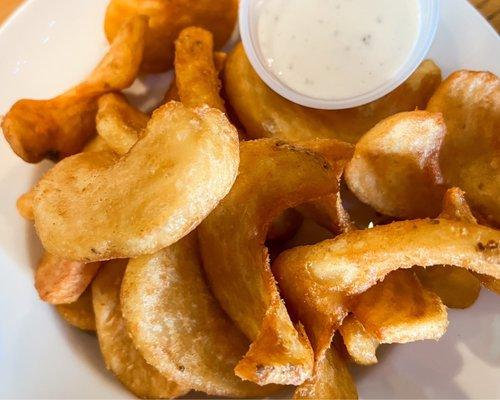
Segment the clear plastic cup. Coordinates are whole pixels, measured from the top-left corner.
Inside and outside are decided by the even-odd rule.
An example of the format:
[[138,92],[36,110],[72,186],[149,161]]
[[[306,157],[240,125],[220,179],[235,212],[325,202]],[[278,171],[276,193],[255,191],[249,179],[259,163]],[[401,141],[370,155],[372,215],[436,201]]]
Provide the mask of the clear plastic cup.
[[240,0],[239,21],[239,29],[244,48],[252,65],[257,73],[269,87],[282,96],[291,101],[307,107],[322,109],[342,109],[354,107],[369,103],[385,95],[403,83],[415,70],[423,60],[427,54],[433,41],[439,21],[439,0],[419,0],[421,13],[419,32],[416,42],[409,56],[392,79],[366,93],[355,97],[336,99],[324,99],[307,96],[294,90],[285,84],[268,68],[260,49],[257,34],[257,28],[259,5],[263,0]]

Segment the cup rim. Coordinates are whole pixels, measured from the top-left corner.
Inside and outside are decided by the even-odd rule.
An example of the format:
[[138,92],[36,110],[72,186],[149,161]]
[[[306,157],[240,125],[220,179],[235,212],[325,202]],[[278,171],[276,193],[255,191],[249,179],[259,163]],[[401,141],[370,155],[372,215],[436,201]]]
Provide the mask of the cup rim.
[[351,108],[367,104],[384,96],[402,84],[418,67],[429,51],[435,36],[439,22],[439,0],[419,0],[422,15],[418,37],[409,56],[392,79],[367,93],[349,98],[337,99],[326,99],[316,98],[299,93],[282,82],[268,68],[262,60],[258,53],[255,34],[252,30],[256,20],[256,5],[262,0],[240,0],[239,13],[239,27],[241,39],[247,56],[255,71],[266,84],[274,91],[283,97],[297,104],[308,107],[327,110]]

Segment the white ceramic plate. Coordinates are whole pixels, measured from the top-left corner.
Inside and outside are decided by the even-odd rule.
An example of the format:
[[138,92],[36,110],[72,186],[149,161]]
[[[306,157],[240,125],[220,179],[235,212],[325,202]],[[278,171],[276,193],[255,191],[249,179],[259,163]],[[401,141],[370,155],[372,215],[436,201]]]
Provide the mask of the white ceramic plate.
[[[125,398],[131,396],[103,366],[96,340],[93,336],[68,327],[58,317],[52,308],[39,300],[33,286],[33,267],[40,253],[40,246],[29,223],[24,222],[16,213],[15,204],[17,197],[31,187],[49,163],[36,166],[25,164],[14,155],[1,135],[0,148],[0,398]],[[356,369],[355,374],[361,398],[500,398],[500,300],[484,289],[474,306],[464,311],[449,310],[450,326],[445,336],[438,343],[429,341],[403,345],[390,345],[382,348],[379,364],[374,367]],[[89,72],[107,48],[101,26],[107,0],[31,0],[18,10],[0,30],[0,114],[5,113],[14,101],[23,97],[44,98],[54,96],[77,82]],[[430,55],[443,69],[444,75],[458,68],[489,70],[500,75],[500,41],[496,33],[465,0],[441,0],[441,23]],[[136,102],[149,109],[153,104],[144,104],[142,95],[149,86],[160,97],[169,81],[169,73],[134,84],[131,96]]]

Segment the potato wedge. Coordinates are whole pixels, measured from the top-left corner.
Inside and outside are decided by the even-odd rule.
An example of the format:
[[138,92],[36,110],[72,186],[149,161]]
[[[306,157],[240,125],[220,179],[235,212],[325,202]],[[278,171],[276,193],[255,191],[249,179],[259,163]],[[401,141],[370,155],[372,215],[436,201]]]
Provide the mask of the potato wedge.
[[148,124],[144,137],[125,155],[119,159],[111,153],[83,153],[63,160],[47,173],[35,188],[34,216],[38,235],[47,251],[65,258],[87,262],[91,261],[131,257],[153,253],[173,243],[194,229],[228,192],[236,177],[239,159],[237,132],[220,111],[204,107],[192,110],[174,101],[156,110]]
[[500,226],[500,142],[497,135],[500,130],[500,81],[494,74],[487,72],[458,71],[450,75],[437,90],[429,102],[428,110],[432,112],[442,112],[448,132],[444,141],[440,157],[440,164],[445,181],[450,186],[457,186],[466,192],[466,197],[473,210],[479,213],[491,223]]
[[41,299],[46,302],[53,304],[66,304],[75,302],[86,289],[96,274],[100,264],[99,262],[87,263],[66,260],[45,252],[38,264],[35,275],[35,286]]
[[123,89],[131,85],[136,78],[142,58],[147,21],[146,17],[135,17],[126,23],[119,31],[108,52],[87,79],[78,85],[59,96],[49,100],[35,100],[23,99],[15,103],[3,119],[2,126],[5,137],[16,154],[28,162],[35,163],[47,158],[57,160],[80,152],[85,144],[95,133],[95,120],[97,109],[97,100],[103,94]]
[[59,304],[55,306],[57,312],[68,324],[82,330],[91,331],[95,331],[95,316],[92,303],[92,293],[89,285],[87,288],[75,302],[67,304]]
[[273,269],[286,303],[304,324],[318,358],[328,348],[333,334],[349,311],[349,300],[370,288],[392,271],[402,268],[410,268],[415,265],[426,266],[445,264],[461,267],[496,278],[500,278],[500,231],[494,229],[465,222],[442,219],[424,219],[395,222],[360,231],[352,231],[315,245],[295,248],[282,253],[273,264]]
[[[445,305],[451,308],[466,308],[472,305],[478,297],[480,292],[480,282],[476,276],[471,272],[465,269],[451,266],[432,266],[427,268],[417,267],[413,267],[419,279],[426,288],[433,291],[439,295]],[[473,215],[465,199],[465,193],[458,188],[450,188],[445,194],[443,201],[443,209],[439,217],[452,220],[464,221],[475,224],[477,223],[476,219]]]
[[345,180],[350,190],[363,202],[369,205],[382,214],[402,218],[435,217],[439,214],[445,189],[439,165],[439,152],[447,130],[441,114],[424,111],[413,111],[400,113],[383,120],[364,135],[356,145],[354,155],[345,170]]
[[200,226],[199,233],[203,262],[211,288],[224,309],[252,342],[249,351],[236,367],[236,375],[257,383],[299,384],[309,377],[312,371],[312,353],[307,339],[295,329],[281,300],[272,274],[269,267],[268,251],[264,244],[268,227],[272,220],[284,210],[306,201],[336,192],[342,166],[329,164],[320,154],[272,138],[240,143],[241,164],[238,177],[230,192]]
[[380,99],[364,106],[346,110],[326,111],[310,109],[293,103],[281,97],[269,88],[254,71],[240,42],[228,57],[225,69],[225,89],[231,105],[245,128],[249,138],[273,137],[291,141],[297,141],[318,138],[335,138],[351,143],[356,143],[360,137],[382,119],[399,112],[425,108],[427,101],[441,81],[440,69],[430,60],[424,61],[408,80],[392,92]]
[[34,193],[32,189],[20,196],[16,202],[16,207],[19,214],[25,219],[31,221],[34,219],[33,211],[33,207]]
[[326,353],[325,357],[317,363],[314,378],[299,386],[295,391],[293,398],[296,399],[357,399],[358,397],[356,386],[353,378],[350,373],[347,365],[347,361],[336,347],[334,343]]
[[439,265],[426,268],[418,267],[413,267],[416,273],[423,286],[437,294],[442,300],[445,305],[451,308],[457,308],[462,309],[470,307],[475,302],[479,295],[481,287],[481,284],[478,278],[474,276],[471,272],[461,268],[445,265]]
[[221,83],[214,63],[213,42],[212,34],[204,29],[196,27],[190,27],[181,31],[175,43],[175,74],[177,91],[181,102],[188,107],[198,107],[204,104],[225,112],[224,102],[220,96]]
[[228,41],[235,27],[238,7],[238,0],[219,0],[215,1],[207,0],[151,0],[147,1],[139,0],[111,0],[106,12],[104,25],[106,36],[110,42],[114,39],[123,23],[133,16],[138,15],[145,15],[149,17],[149,28],[146,35],[146,41],[143,60],[141,68],[144,72],[159,72],[166,71],[172,67],[174,60],[174,42],[180,32],[185,28],[191,26],[197,26],[204,28],[213,33],[216,47],[220,48]]
[[350,309],[365,329],[381,343],[405,343],[427,339],[439,339],[446,331],[448,324],[446,308],[441,301],[438,295],[432,291],[424,289],[412,270],[397,270],[388,274],[383,281],[370,288],[365,292],[353,299]]
[[263,387],[242,380],[234,374],[234,368],[248,348],[249,341],[224,313],[211,293],[204,279],[199,252],[196,231],[156,254],[131,260],[126,269],[121,291],[122,312],[133,341],[148,363],[165,375],[171,377],[182,385],[214,396],[243,397],[256,397],[268,394],[277,388]]
[[82,152],[99,152],[103,151],[112,152],[112,150],[107,143],[101,136],[97,135],[87,142],[87,143],[82,150]]
[[339,328],[339,331],[342,337],[348,353],[354,362],[361,365],[371,365],[377,363],[376,351],[380,343],[375,337],[368,332],[366,330],[359,320],[353,314],[349,314],[342,322]]
[[111,93],[103,96],[98,100],[98,109],[96,117],[96,128],[98,134],[117,155],[125,155],[137,141],[142,131],[146,128],[149,116],[143,113],[129,104],[123,95],[116,93]]
[[[322,198],[299,205],[296,208],[302,215],[313,220],[319,225],[336,234],[343,233],[352,228],[352,223],[349,215],[343,206],[340,191],[330,194]],[[311,140],[298,142],[301,146],[313,151],[318,152],[334,165],[338,165],[344,167],[352,157],[354,152],[354,147],[348,143],[331,139],[315,139]]]
[[143,398],[172,398],[187,393],[189,389],[181,386],[172,380],[161,374],[154,368],[146,362],[134,345],[127,332],[121,311],[120,300],[120,288],[127,261],[126,259],[109,261],[102,267],[92,286],[92,297],[96,320],[96,329],[100,348],[107,368],[114,373],[123,384],[134,394]]

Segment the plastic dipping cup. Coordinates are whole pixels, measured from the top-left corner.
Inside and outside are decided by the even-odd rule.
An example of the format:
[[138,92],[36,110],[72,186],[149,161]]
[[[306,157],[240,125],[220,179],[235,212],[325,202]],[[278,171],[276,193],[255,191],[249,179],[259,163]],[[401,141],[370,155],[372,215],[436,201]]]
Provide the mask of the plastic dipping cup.
[[[433,41],[439,21],[439,0],[419,0],[420,16],[417,35],[411,51],[402,64],[389,79],[385,79],[383,83],[352,97],[326,98],[313,97],[293,89],[277,76],[268,65],[261,49],[258,34],[259,13],[265,0],[240,0],[239,25],[242,42],[250,62],[257,73],[269,87],[280,95],[293,102],[308,107],[320,109],[342,109],[354,107],[369,103],[385,95],[395,89],[411,75],[424,59]],[[309,0],[303,0],[306,8]]]

